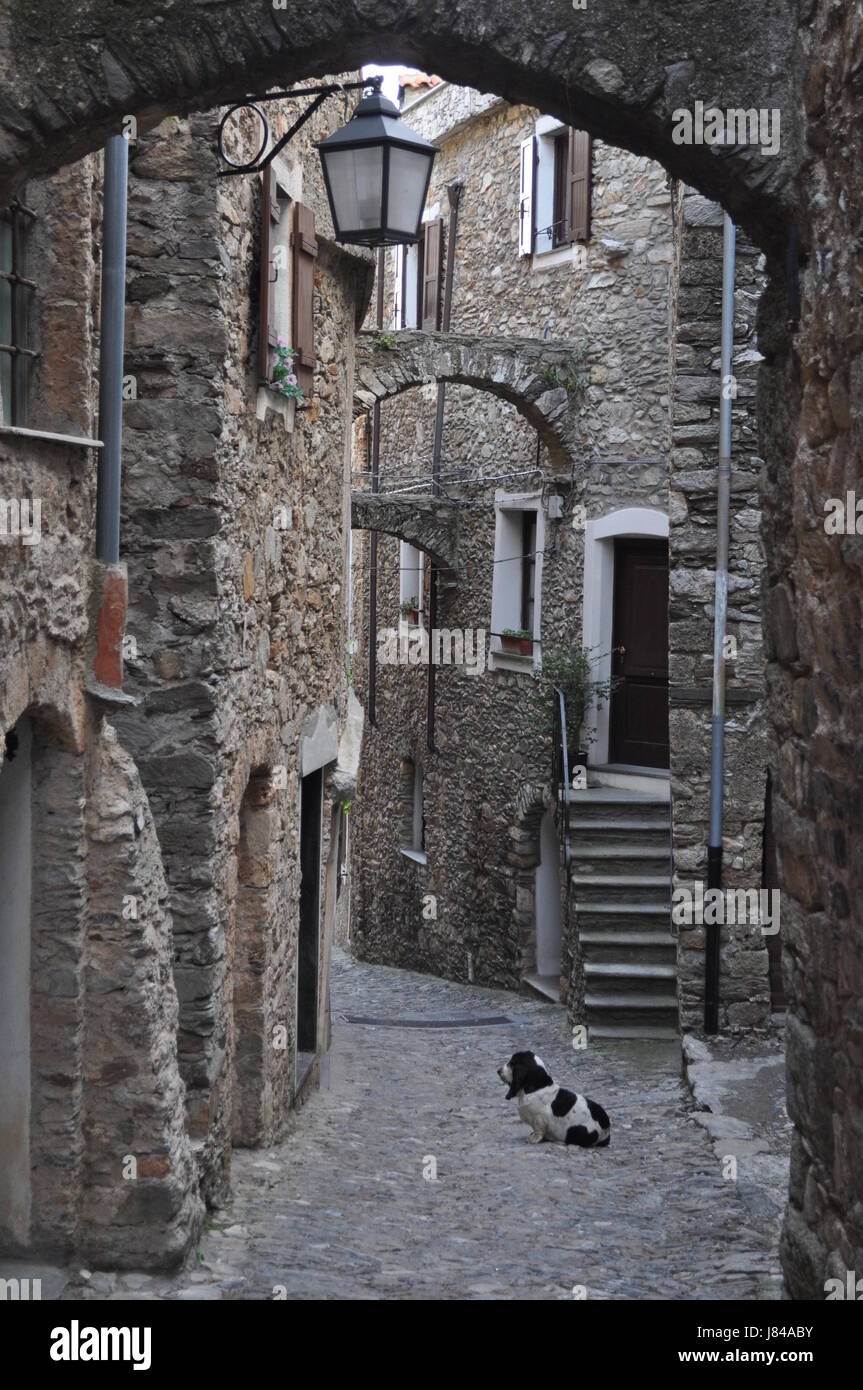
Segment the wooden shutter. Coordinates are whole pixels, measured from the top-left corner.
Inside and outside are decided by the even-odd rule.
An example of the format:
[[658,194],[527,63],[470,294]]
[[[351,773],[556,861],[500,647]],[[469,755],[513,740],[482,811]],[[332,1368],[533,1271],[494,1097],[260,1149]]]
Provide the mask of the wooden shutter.
[[315,218],[313,210],[300,203],[296,203],[293,236],[293,257],[294,271],[292,317],[292,343],[295,353],[295,369],[299,385],[305,394],[309,394],[313,388],[315,357],[314,311],[314,273],[318,247],[315,231]]
[[534,193],[536,180],[537,144],[536,137],[532,137],[522,142],[521,149],[519,216],[519,257],[533,255],[535,238],[535,200]]
[[275,283],[279,273],[273,262],[273,249],[272,226],[280,221],[281,211],[278,196],[278,182],[272,166],[268,166],[262,173],[262,191],[260,255],[259,332],[259,377],[262,384],[271,380],[271,350],[276,345],[278,336],[275,311]]
[[588,241],[590,237],[591,193],[591,136],[583,131],[571,130],[569,140],[569,196],[568,201],[569,241]]
[[423,331],[435,331],[440,328],[441,318],[441,296],[443,233],[443,219],[439,218],[426,224],[424,239],[422,316],[421,323]]

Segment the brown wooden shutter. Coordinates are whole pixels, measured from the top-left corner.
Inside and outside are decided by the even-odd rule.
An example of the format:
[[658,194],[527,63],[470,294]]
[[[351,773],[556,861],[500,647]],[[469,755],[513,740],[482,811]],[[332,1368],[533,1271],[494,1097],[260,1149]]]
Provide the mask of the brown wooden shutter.
[[434,221],[426,224],[424,240],[422,317],[421,324],[423,331],[434,331],[440,329],[441,319],[441,292],[443,237],[443,219],[439,218]]
[[293,238],[294,264],[292,319],[292,346],[295,352],[295,369],[299,385],[305,394],[310,394],[313,386],[315,359],[314,304],[314,277],[315,263],[318,253],[314,211],[302,204],[296,203]]
[[571,130],[569,138],[569,195],[568,202],[569,242],[590,240],[591,188],[591,136],[583,131]]
[[281,211],[278,196],[278,183],[271,165],[262,172],[262,197],[260,251],[259,338],[259,378],[263,384],[271,379],[272,349],[276,344],[278,337],[275,310],[275,283],[279,272],[273,264],[273,249],[272,226],[280,221]]

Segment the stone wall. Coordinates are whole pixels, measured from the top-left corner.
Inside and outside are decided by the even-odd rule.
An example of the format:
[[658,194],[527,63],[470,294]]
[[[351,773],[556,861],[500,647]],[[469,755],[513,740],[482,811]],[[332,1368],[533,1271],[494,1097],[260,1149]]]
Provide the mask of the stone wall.
[[[784,966],[790,1013],[787,1033],[789,1113],[794,1121],[790,1194],[781,1249],[791,1296],[821,1300],[827,1278],[860,1278],[863,1267],[863,953],[863,864],[858,846],[863,804],[863,705],[860,694],[863,451],[861,403],[863,307],[859,210],[863,180],[860,84],[863,20],[859,7],[807,2],[801,8],[799,94],[807,147],[799,181],[801,280],[771,304],[770,371],[762,376],[759,404],[768,467],[764,531],[768,558],[764,590],[768,640],[768,686],[772,727],[771,762],[783,901]],[[830,499],[843,502],[844,525],[829,533]],[[848,522],[848,492],[859,514]]]
[[[257,384],[257,287],[261,192],[258,177],[214,182],[213,151],[218,114],[167,124],[138,143],[131,164],[126,371],[135,377],[138,398],[126,405],[127,453],[123,545],[130,572],[129,632],[136,645],[126,681],[141,703],[116,721],[122,738],[139,764],[159,828],[175,922],[175,978],[180,1001],[179,1048],[205,1196],[220,1201],[228,1182],[231,1132],[236,1142],[270,1142],[282,1132],[294,1097],[296,931],[299,909],[299,797],[310,732],[323,707],[334,731],[346,715],[344,518],[353,331],[368,290],[367,262],[328,242],[320,192],[298,144],[281,172],[295,198],[309,200],[319,213],[319,253],[315,277],[317,370],[314,392],[297,410]],[[336,741],[323,760],[335,760]]]
[[[256,349],[260,180],[215,181],[215,116],[166,125],[131,148],[122,558],[130,573],[125,692],[105,685],[106,673],[119,685],[126,582],[123,564],[107,574],[92,560],[96,473],[93,449],[0,431],[2,496],[42,499],[42,536],[36,546],[15,535],[0,540],[0,728],[4,734],[28,713],[34,727],[34,832],[40,851],[33,878],[30,1118],[33,1171],[27,1248],[113,1265],[159,1266],[182,1259],[201,1224],[204,1198],[217,1203],[227,1193],[232,1143],[268,1143],[284,1131],[290,1107],[299,1100],[295,1070],[300,778],[325,767],[321,847],[321,934],[317,1002],[317,1051],[303,1078],[303,1096],[312,1091],[329,1037],[328,962],[335,910],[336,850],[331,831],[355,785],[356,769],[340,761],[340,736],[349,724],[358,757],[357,702],[349,709],[345,646],[353,335],[369,299],[370,259],[335,247],[309,142],[339,121],[329,112],[297,147],[285,175],[318,214],[319,248],[315,282],[316,386],[297,410],[258,386]],[[40,288],[35,330],[41,351],[28,424],[89,438],[96,434],[100,165],[96,158],[26,193],[37,213],[33,252]]]

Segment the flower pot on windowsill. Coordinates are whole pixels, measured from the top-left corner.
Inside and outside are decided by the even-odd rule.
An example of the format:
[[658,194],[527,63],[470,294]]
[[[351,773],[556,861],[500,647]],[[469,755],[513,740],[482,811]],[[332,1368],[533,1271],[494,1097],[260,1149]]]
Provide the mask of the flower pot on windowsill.
[[533,655],[533,638],[529,636],[502,634],[500,638],[502,651],[512,654],[517,654],[529,656]]
[[404,610],[402,615],[409,625],[415,627],[419,625],[420,617],[419,610],[415,609]]

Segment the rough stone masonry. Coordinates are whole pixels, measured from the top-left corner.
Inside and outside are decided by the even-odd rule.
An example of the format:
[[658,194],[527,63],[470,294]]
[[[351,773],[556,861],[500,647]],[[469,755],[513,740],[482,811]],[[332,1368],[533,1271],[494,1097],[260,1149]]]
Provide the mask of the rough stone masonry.
[[[795,1296],[821,1298],[826,1274],[863,1267],[863,1160],[860,943],[863,861],[852,849],[863,810],[860,682],[860,536],[827,536],[823,528],[825,502],[861,487],[861,290],[860,231],[863,18],[857,8],[823,0],[737,2],[718,25],[714,3],[631,5],[620,0],[589,8],[579,20],[565,0],[550,0],[541,10],[421,0],[314,9],[298,41],[294,18],[244,0],[189,10],[163,4],[57,6],[23,0],[0,15],[0,161],[5,189],[101,146],[131,109],[153,120],[238,97],[254,82],[306,77],[373,58],[408,61],[463,83],[473,81],[480,61],[490,86],[656,159],[731,211],[769,256],[770,283],[759,312],[759,435],[767,470],[763,532],[767,558],[763,603],[769,647],[768,688],[779,849],[791,1006],[789,1104],[797,1127],[796,1156],[784,1249],[786,1275]],[[781,106],[785,134],[778,159],[747,150],[720,159],[709,148],[673,145],[669,114],[706,90],[720,107]],[[51,92],[73,96],[61,109]]]

